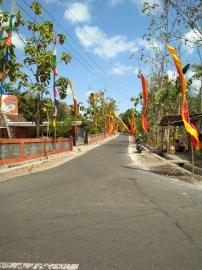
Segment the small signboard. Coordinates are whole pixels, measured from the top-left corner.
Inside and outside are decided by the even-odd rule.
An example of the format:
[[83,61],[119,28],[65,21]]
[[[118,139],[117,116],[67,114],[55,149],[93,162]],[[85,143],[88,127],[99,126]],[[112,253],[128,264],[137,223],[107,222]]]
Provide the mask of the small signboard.
[[2,95],[1,105],[1,109],[2,113],[5,113],[11,115],[18,115],[18,100],[17,96],[9,95]]

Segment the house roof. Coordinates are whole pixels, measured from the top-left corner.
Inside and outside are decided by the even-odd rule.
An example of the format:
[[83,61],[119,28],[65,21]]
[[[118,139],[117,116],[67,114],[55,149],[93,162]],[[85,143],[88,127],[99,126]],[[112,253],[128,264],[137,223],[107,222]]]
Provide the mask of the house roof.
[[6,126],[6,124],[2,113],[0,113],[0,126],[1,128],[5,128]]
[[[164,116],[161,120],[159,126],[182,126],[184,125],[181,115],[172,115],[170,116]],[[193,123],[195,123],[201,120],[202,120],[202,113],[196,113],[198,114],[194,114],[190,115],[190,121]]]
[[8,126],[20,126],[24,127],[31,126],[36,126],[36,124],[31,122],[27,121],[22,114],[16,115],[11,115],[0,113],[0,128],[6,128],[6,124],[5,119],[6,119]]
[[7,117],[8,122],[28,122],[24,117],[22,114],[14,115],[10,115],[6,114],[6,119]]
[[[36,127],[36,123],[35,122],[27,121],[22,114],[15,115],[11,115],[0,113],[0,128],[6,128],[5,117],[7,122],[7,123],[9,127]],[[42,122],[44,123],[40,126],[46,126],[51,123],[46,122]]]

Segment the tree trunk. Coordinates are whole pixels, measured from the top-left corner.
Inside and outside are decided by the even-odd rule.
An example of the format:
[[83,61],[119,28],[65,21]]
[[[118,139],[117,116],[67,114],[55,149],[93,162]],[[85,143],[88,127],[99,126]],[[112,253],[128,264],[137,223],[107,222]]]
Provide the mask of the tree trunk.
[[40,93],[37,98],[37,103],[36,118],[36,136],[37,138],[40,137],[40,119],[41,121],[40,116],[40,110],[41,104]]

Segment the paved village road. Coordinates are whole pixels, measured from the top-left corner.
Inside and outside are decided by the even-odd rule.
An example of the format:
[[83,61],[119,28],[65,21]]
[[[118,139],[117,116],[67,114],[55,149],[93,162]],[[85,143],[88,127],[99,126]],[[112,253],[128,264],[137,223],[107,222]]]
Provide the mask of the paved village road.
[[[199,187],[140,170],[132,162],[128,154],[128,136],[122,135],[89,152],[54,169],[13,179],[0,184],[0,262],[66,264],[79,264],[78,270],[174,270],[202,270],[202,191]],[[70,267],[62,269],[78,269]]]

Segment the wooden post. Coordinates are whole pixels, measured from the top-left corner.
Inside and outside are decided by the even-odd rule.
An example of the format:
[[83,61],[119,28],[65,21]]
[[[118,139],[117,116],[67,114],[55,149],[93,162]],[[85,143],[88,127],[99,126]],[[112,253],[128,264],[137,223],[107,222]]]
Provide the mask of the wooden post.
[[6,125],[7,133],[9,138],[11,138],[11,135],[8,122],[5,114],[3,113],[2,113],[4,120],[4,121]]
[[167,154],[169,154],[169,146],[170,142],[169,135],[170,128],[168,124],[167,140]]
[[191,144],[192,158],[192,179],[194,179],[194,173],[195,175],[194,166],[194,149],[192,145]]

